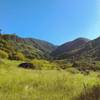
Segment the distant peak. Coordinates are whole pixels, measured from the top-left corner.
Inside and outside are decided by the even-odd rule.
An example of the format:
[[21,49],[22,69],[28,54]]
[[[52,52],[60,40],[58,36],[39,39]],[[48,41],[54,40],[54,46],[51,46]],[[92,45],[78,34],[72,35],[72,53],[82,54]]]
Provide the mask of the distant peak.
[[82,37],[80,37],[74,40],[75,41],[88,41],[86,42],[90,41],[90,39]]

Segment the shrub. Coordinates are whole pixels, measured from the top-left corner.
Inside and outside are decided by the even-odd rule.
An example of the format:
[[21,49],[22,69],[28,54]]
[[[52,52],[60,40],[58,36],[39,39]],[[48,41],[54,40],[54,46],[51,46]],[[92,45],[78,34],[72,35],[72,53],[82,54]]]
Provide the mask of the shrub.
[[9,59],[14,60],[22,60],[22,61],[26,59],[24,55],[20,52],[16,52],[18,53],[14,53],[9,55]]
[[50,62],[46,60],[39,60],[35,59],[30,62],[37,68],[35,69],[49,69],[47,70],[52,69],[57,69],[57,65],[54,63]]
[[91,63],[82,61],[76,61],[78,62],[74,62],[72,66],[73,67],[79,69],[81,71],[91,70],[95,70],[95,65]]
[[8,55],[5,51],[1,50],[0,51],[0,58],[6,59],[7,57],[8,59]]
[[66,69],[72,67],[72,64],[70,63],[66,60],[56,60],[52,62],[56,63],[59,67],[61,69]]

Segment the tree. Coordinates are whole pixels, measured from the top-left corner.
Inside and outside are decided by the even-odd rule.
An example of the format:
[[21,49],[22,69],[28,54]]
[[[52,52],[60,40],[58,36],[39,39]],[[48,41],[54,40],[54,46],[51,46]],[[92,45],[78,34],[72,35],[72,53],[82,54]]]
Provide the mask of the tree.
[[2,29],[0,29],[0,34],[2,34]]

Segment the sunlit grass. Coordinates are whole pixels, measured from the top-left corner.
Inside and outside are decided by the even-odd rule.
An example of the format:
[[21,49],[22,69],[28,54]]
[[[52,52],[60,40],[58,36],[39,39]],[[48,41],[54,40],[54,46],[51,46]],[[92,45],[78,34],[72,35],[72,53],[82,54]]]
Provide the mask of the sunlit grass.
[[78,73],[77,74],[73,74],[67,71],[53,70],[29,70],[17,67],[20,62],[14,61],[10,61],[6,60],[5,64],[1,64],[0,67],[0,100],[74,100],[84,91],[84,87],[86,87],[90,88],[94,86],[95,85],[100,83],[100,81],[98,73],[91,72],[89,75],[85,75]]

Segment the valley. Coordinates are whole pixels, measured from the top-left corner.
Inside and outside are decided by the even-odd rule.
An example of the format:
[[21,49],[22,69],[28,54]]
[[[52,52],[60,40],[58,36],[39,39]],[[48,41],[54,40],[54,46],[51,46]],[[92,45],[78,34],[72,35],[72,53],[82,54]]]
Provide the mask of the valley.
[[57,46],[48,42],[41,40],[29,38],[23,38],[19,37],[14,34],[1,34],[0,37],[0,100],[100,100],[100,58],[99,60],[100,48],[99,44],[100,42],[100,38],[94,39],[96,40],[91,40],[84,38],[79,38],[69,42],[65,43],[60,46]]

